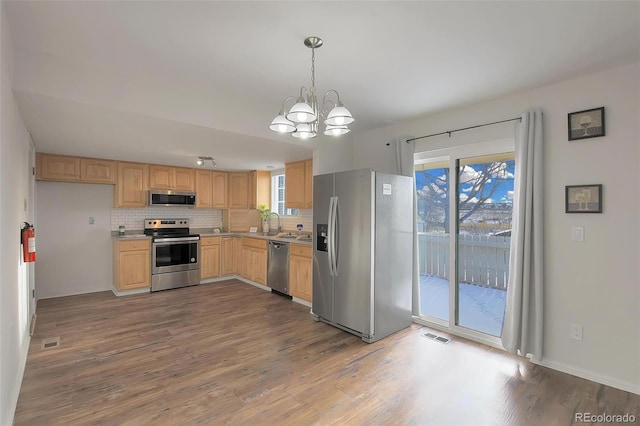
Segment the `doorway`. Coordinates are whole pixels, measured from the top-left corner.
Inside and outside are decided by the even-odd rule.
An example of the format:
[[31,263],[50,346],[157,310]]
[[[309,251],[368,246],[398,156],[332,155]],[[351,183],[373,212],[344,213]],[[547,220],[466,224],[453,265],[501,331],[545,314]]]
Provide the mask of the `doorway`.
[[505,312],[511,230],[515,167],[514,151],[484,153],[467,149],[451,149],[446,156],[436,156],[425,153],[416,156],[414,168],[416,182],[419,274],[419,302],[416,317],[431,325],[484,342],[499,344]]

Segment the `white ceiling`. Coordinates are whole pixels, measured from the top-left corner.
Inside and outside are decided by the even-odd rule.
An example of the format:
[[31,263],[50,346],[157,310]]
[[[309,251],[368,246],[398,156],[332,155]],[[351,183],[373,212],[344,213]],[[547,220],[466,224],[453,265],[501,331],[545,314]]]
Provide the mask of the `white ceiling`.
[[286,162],[309,157],[319,143],[345,143],[323,136],[307,143],[267,129],[285,97],[298,94],[300,86],[310,84],[311,51],[302,44],[305,36],[316,35],[324,39],[324,46],[316,51],[316,85],[320,94],[334,87],[356,118],[352,134],[428,114],[640,60],[640,2],[528,1],[477,2],[373,2],[315,1],[199,2],[179,1],[108,2],[4,1],[11,29],[14,58],[13,91],[38,151],[191,166],[199,154],[215,157],[221,170],[278,168]]

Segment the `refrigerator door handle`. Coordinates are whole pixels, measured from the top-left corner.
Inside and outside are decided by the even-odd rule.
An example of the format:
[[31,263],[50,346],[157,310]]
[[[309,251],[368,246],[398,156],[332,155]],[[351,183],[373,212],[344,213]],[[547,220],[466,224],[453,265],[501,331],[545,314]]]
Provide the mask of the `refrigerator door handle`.
[[335,197],[331,197],[330,199],[327,225],[328,223],[327,236],[328,242],[327,246],[328,264],[329,268],[329,272],[331,276],[335,276],[333,268],[333,254],[332,250],[333,232],[333,208],[335,200]]
[[339,200],[337,196],[331,198],[334,199],[332,207],[332,221],[331,236],[330,242],[332,254],[331,258],[332,260],[332,264],[333,276],[338,276],[337,265],[337,240],[338,236],[337,234],[338,218],[337,214],[338,208],[338,202]]

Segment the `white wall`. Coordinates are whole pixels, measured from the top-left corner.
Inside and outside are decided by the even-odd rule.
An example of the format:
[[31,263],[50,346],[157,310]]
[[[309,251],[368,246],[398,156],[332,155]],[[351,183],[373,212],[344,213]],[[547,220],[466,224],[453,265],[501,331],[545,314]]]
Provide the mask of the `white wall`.
[[[112,282],[111,210],[113,203],[113,185],[49,182],[37,181],[36,186],[37,218],[37,260],[35,269],[36,275],[36,297],[40,299],[111,290]],[[93,217],[95,221],[94,225],[89,224],[89,217]]]
[[[640,204],[638,195],[640,150],[640,63],[635,63],[491,101],[425,117],[356,136],[354,142],[354,168],[370,167],[384,171],[394,171],[393,151],[384,146],[387,141],[402,135],[418,136],[516,117],[528,109],[540,108],[544,111],[545,154],[545,315],[543,364],[573,374],[640,394],[640,287],[638,277],[640,222]],[[603,183],[604,212],[600,214],[564,214],[564,185]],[[567,137],[567,113],[601,106],[605,106],[606,137],[568,142]],[[576,341],[569,338],[569,326],[574,323],[584,325],[584,341]],[[570,242],[570,229],[574,226],[585,226],[585,242]],[[446,137],[418,142],[421,148],[440,147],[453,142]],[[458,137],[468,142],[474,131]]]
[[29,161],[30,137],[24,125],[12,92],[12,47],[8,23],[5,14],[5,1],[0,6],[1,35],[0,70],[1,123],[0,128],[0,330],[0,424],[8,426],[12,423],[20,388],[30,341],[29,332],[29,267],[22,262],[19,230],[22,222],[27,221],[32,222],[31,212],[33,211],[32,200],[29,194],[30,172]]
[[319,147],[314,150],[313,159],[313,175],[317,175],[353,169],[352,168],[353,160],[353,139],[351,134],[334,138],[324,138]]

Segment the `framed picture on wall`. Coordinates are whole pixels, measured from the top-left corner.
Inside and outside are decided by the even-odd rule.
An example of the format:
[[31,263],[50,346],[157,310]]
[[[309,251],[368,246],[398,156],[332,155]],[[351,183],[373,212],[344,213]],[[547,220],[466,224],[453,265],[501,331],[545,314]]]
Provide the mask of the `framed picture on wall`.
[[568,115],[568,141],[605,136],[605,120],[604,107],[570,113]]
[[565,213],[602,213],[602,184],[594,184],[592,185],[583,185],[565,186]]

